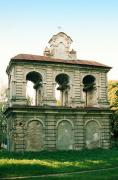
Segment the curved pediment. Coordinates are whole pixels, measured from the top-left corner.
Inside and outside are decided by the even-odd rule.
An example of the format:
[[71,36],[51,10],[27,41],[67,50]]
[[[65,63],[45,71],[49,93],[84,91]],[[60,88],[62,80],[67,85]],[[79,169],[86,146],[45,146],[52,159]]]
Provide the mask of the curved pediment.
[[73,41],[72,40],[70,37],[63,32],[61,32],[57,33],[58,34],[52,36],[52,37],[49,41],[49,48],[46,47],[45,52],[44,50],[44,55],[49,56],[56,58],[68,60],[75,60],[76,58],[76,53],[75,51],[71,49],[71,45]]

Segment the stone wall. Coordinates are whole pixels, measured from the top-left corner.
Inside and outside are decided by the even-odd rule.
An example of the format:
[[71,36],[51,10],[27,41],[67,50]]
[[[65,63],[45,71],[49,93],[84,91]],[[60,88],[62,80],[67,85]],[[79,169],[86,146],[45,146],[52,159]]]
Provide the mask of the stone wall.
[[91,100],[92,98],[92,105],[90,102],[90,106],[95,107],[108,107],[107,95],[106,72],[103,68],[102,70],[95,68],[86,68],[86,69],[70,65],[55,65],[57,64],[46,65],[42,63],[38,64],[38,67],[35,63],[31,65],[29,64],[31,63],[22,64],[22,63],[12,68],[10,74],[14,74],[15,72],[15,75],[11,76],[10,82],[9,85],[9,92],[10,96],[9,100],[9,104],[22,104],[22,105],[27,103],[26,98],[26,86],[27,82],[26,79],[26,75],[30,72],[37,72],[41,75],[43,80],[42,85],[42,105],[46,104],[51,106],[55,106],[56,105],[56,101],[55,97],[54,90],[56,83],[55,79],[57,75],[62,74],[67,74],[69,78],[69,94],[68,105],[66,106],[77,107],[84,107],[85,105],[85,95],[83,91],[83,78],[88,75],[91,75],[95,77],[96,81],[96,90],[94,94],[93,92],[90,98]]
[[8,116],[9,127],[11,134],[9,140],[9,151],[29,151],[52,150],[78,150],[86,148],[92,149],[95,148],[110,148],[110,133],[109,114],[111,113],[108,109],[107,111],[103,110],[100,111],[96,110],[84,110],[68,108],[69,109],[49,108],[35,108],[29,109],[28,107],[23,110],[19,106],[12,113],[12,118]]

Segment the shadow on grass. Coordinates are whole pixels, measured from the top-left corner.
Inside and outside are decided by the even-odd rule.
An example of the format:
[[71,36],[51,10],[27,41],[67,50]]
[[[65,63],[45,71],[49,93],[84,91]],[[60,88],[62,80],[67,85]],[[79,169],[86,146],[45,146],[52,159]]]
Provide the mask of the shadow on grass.
[[118,155],[118,149],[111,149],[107,150],[101,149],[97,149],[93,150],[89,150],[73,151],[48,151],[32,152],[12,152],[4,151],[0,151],[0,159],[5,158],[22,159],[45,159],[49,160],[51,159],[56,160],[63,161],[68,159],[68,161],[75,160],[79,160],[85,158],[83,159],[90,158],[91,160],[91,156],[92,157],[96,159],[97,158],[99,159],[100,157],[104,158],[109,156],[110,157],[111,155],[114,156]]
[[0,166],[0,175],[1,179],[3,176],[4,178],[7,177],[23,176],[28,176],[32,175],[30,176],[36,175],[34,176],[41,174],[48,174],[48,172],[52,173],[52,174],[54,173],[54,169],[50,167],[47,167],[42,165],[42,166],[30,164],[19,164],[21,165],[17,164],[11,164],[4,166]]

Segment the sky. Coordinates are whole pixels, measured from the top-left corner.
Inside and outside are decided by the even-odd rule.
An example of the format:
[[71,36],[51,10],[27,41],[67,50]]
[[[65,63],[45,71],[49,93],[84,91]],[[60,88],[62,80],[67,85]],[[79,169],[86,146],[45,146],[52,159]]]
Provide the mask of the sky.
[[60,31],[63,31],[73,39],[72,47],[76,50],[78,55],[78,59],[89,60],[94,60],[112,67],[112,70],[108,74],[108,80],[118,80],[118,0],[0,0],[0,68],[0,84],[7,84],[7,76],[5,72],[11,58],[16,55],[23,53],[30,54],[43,55],[43,51],[49,40],[52,36]]

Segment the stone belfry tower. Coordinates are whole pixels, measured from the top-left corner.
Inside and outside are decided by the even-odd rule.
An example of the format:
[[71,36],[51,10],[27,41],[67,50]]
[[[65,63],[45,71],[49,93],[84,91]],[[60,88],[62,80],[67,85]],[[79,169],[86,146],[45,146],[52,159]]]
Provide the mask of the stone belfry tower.
[[72,49],[70,49],[71,43],[73,42],[71,38],[64,33],[62,32],[58,33],[58,34],[53,36],[50,40],[49,42],[50,48],[47,48],[47,46],[44,52],[44,55],[53,57],[53,58],[69,60],[75,60],[77,59],[76,54],[76,52]]
[[[8,80],[9,80],[8,87],[8,106],[5,111],[5,115],[7,119],[8,131],[8,144],[7,146],[9,151],[29,151],[52,150],[78,150],[86,148],[92,149],[95,148],[110,148],[110,129],[109,116],[111,112],[109,108],[107,96],[107,73],[110,69],[110,67],[95,61],[81,60],[77,59],[76,51],[71,48],[72,40],[70,37],[63,32],[59,32],[50,39],[47,47],[44,49],[44,56],[28,54],[19,54],[12,58],[7,68]],[[31,83],[30,90],[33,94],[32,98],[27,95],[28,83]]]

